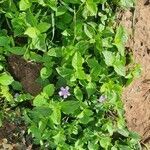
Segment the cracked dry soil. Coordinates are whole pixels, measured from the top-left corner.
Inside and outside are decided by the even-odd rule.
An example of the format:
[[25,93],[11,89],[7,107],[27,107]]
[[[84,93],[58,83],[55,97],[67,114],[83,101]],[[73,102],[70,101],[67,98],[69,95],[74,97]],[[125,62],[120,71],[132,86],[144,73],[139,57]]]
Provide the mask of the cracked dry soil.
[[121,23],[125,26],[127,30],[130,35],[130,37],[126,46],[131,50],[133,54],[135,62],[141,65],[142,72],[140,78],[136,79],[133,83],[124,90],[123,98],[125,110],[125,114],[128,128],[131,130],[138,132],[141,137],[143,142],[148,141],[150,140],[150,5],[149,1],[139,0],[137,0],[136,7],[134,12],[128,11],[124,12],[123,15]]

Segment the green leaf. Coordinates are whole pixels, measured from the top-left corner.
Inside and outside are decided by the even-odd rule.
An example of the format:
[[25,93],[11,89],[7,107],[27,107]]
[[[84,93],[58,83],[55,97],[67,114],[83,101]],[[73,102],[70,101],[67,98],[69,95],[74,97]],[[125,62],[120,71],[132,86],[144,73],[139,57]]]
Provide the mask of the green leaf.
[[85,109],[76,117],[79,118],[80,123],[84,124],[88,124],[89,122],[93,120],[93,118],[91,117],[93,114],[93,112],[92,111],[88,109]]
[[113,150],[117,150],[119,149],[115,146],[114,146],[110,149]]
[[0,87],[0,93],[2,96],[3,97],[8,101],[11,102],[13,101],[13,97],[9,91],[9,87],[7,86],[3,86],[5,85],[1,86]]
[[91,16],[93,16],[97,15],[97,14],[98,9],[97,6],[95,2],[92,1],[94,0],[87,0],[86,2],[86,6],[88,10],[91,14]]
[[108,147],[111,143],[111,138],[109,137],[101,137],[100,140],[100,144],[104,149],[108,149]]
[[108,0],[94,0],[94,2],[102,4],[106,2]]
[[130,7],[134,7],[135,1],[136,0],[120,0],[119,5],[123,7],[130,8]]
[[121,61],[116,61],[114,65],[114,69],[118,75],[125,76],[126,76],[126,69],[125,64]]
[[70,78],[74,72],[73,70],[68,68],[59,67],[55,69],[57,70],[57,71],[59,75],[60,75],[64,78]]
[[89,42],[87,41],[82,40],[78,42],[75,46],[77,50],[78,51],[82,54],[86,54],[85,53],[89,47]]
[[92,39],[95,34],[94,30],[93,29],[93,28],[86,24],[84,24],[84,31],[87,36],[91,39]]
[[76,52],[73,57],[72,61],[72,65],[74,68],[74,69],[78,70],[82,68],[82,64],[84,60],[83,59],[80,52]]
[[84,71],[83,72],[82,68],[78,68],[80,69],[76,70],[75,76],[77,77],[75,78],[82,79],[80,80],[86,79],[86,75]]
[[5,73],[0,74],[0,84],[2,85],[6,85],[4,86],[9,85],[14,81],[13,77],[4,72]]
[[[26,17],[25,15],[26,19],[25,17],[27,23],[31,25],[30,26],[34,27],[37,26],[38,21],[37,18],[30,9],[28,10],[26,10]],[[22,21],[24,21],[23,19]]]
[[142,69],[141,71],[141,67],[138,63],[133,69],[131,72],[134,78],[139,78],[141,75]]
[[131,150],[131,147],[130,146],[118,144],[118,146],[119,150]]
[[50,84],[48,85],[43,88],[43,92],[47,94],[48,96],[52,96],[54,94],[55,88],[53,84]]
[[67,12],[63,15],[59,16],[60,19],[62,19],[62,21],[58,23],[62,24],[60,25],[64,25],[63,31],[64,30],[66,30],[66,24],[67,26],[70,22],[71,24],[72,19],[73,21],[73,16],[68,12]]
[[133,131],[130,131],[129,133],[131,138],[135,139],[136,140],[140,140],[140,135],[137,133]]
[[73,57],[72,61],[72,65],[76,71],[75,76],[77,77],[75,78],[81,79],[85,79],[86,78],[86,74],[84,73],[82,65],[84,61],[84,59],[82,57],[80,52],[76,52]]
[[26,53],[26,48],[24,47],[11,47],[7,49],[9,50],[8,51],[12,53],[13,54],[20,55],[24,55],[25,51]]
[[56,48],[52,48],[48,50],[47,55],[55,57],[61,57],[62,55],[62,49],[58,47]]
[[15,93],[18,95],[16,96],[15,97],[15,101],[18,102],[28,101],[34,98],[28,93],[26,94],[21,94]]
[[122,27],[124,26],[119,26],[117,29],[115,37],[115,41],[114,39],[115,43],[115,44],[118,49],[118,50],[122,56],[124,56],[125,50],[125,43],[127,40],[127,35],[124,28]]
[[97,35],[95,41],[96,39],[96,44],[95,42],[97,50],[101,53],[103,49],[103,47],[102,38],[98,36]]
[[123,136],[126,137],[130,136],[129,135],[129,131],[126,129],[118,129],[117,132]]
[[21,83],[17,81],[13,81],[11,85],[15,91],[16,90],[21,91],[22,89],[22,84]]
[[44,117],[44,119],[40,120],[38,124],[38,126],[41,132],[45,132],[44,131],[46,128],[48,120],[47,121]]
[[95,93],[96,91],[96,84],[91,82],[89,82],[86,87],[87,92],[88,96],[89,97]]
[[91,150],[99,150],[99,146],[98,143],[91,141],[89,141],[88,144],[88,149]]
[[28,27],[24,34],[28,35],[30,38],[37,38],[40,32],[39,31],[36,27]]
[[52,10],[57,11],[57,0],[46,0],[46,2],[45,2]]
[[42,33],[47,31],[51,26],[52,25],[46,22],[42,22],[37,25],[37,29]]
[[3,112],[0,112],[0,127],[2,127],[3,119],[4,119]]
[[53,123],[59,125],[61,122],[61,108],[59,104],[54,104],[52,107],[52,111],[53,111],[50,117],[52,119]]
[[79,87],[77,87],[79,86],[75,87],[74,92],[75,97],[79,100],[82,101],[83,99],[83,94]]
[[113,42],[112,39],[113,41],[112,37],[106,37],[108,38],[103,38],[102,41],[102,46],[108,48],[112,48],[113,47],[112,42]]
[[38,121],[42,119],[42,120],[48,118],[50,117],[48,116],[50,116],[52,112],[51,107],[50,109],[48,105],[46,106],[42,107],[44,106],[40,107],[34,107],[31,112],[30,110],[29,113],[30,115],[31,113],[30,117],[31,119],[38,120]]
[[43,57],[39,54],[35,53],[37,52],[31,52],[30,50],[30,59],[36,62],[41,62],[42,64],[43,60]]
[[51,68],[43,67],[40,72],[40,75],[42,79],[47,79],[52,73],[52,69]]
[[44,62],[44,66],[48,67],[48,69],[52,67],[53,67],[54,63],[53,61],[52,63],[52,58],[48,55],[45,53],[43,56],[42,61]]
[[31,7],[32,3],[29,2],[29,0],[20,0],[19,5],[20,10],[23,11]]
[[67,30],[69,31],[65,30],[61,33],[62,35],[68,37],[66,36],[70,36],[69,30]]
[[35,35],[36,37],[32,38],[32,43],[31,41],[30,48],[33,49],[37,49],[42,51],[45,52],[47,51],[46,41],[46,37],[47,35],[45,33],[41,34],[40,35],[38,30],[37,33],[37,37],[36,34]]
[[[37,1],[38,1],[39,4],[43,6],[45,6],[46,5],[44,1],[45,0],[35,0]],[[34,1],[34,0],[33,0],[33,1]]]
[[71,4],[80,4],[82,2],[79,0],[75,0],[69,1],[71,0],[65,0],[66,3]]
[[[113,125],[111,121],[110,120],[107,124],[106,122],[106,128],[108,131],[111,137],[113,134],[114,130],[115,130]],[[105,125],[104,124],[104,126],[105,126]]]
[[116,53],[115,60],[113,64],[114,69],[117,74],[122,76],[126,76],[126,72],[125,61],[126,58],[123,56],[122,56],[118,53]]
[[103,53],[105,60],[106,65],[109,66],[113,66],[113,64],[115,60],[115,56],[113,52],[109,51],[104,51],[101,53]]
[[101,65],[100,65],[96,59],[89,59],[87,62],[89,67],[91,68],[90,77],[91,75],[92,80],[99,80],[99,76],[101,73],[103,69]]
[[59,6],[58,8],[57,6],[56,16],[60,16],[66,13],[67,10],[65,6]]
[[10,38],[5,36],[0,36],[0,46],[4,46],[5,47],[9,45],[10,43]]
[[88,109],[84,109],[84,113],[88,116],[92,116],[94,114],[92,110]]
[[60,144],[65,142],[66,138],[64,133],[60,131],[54,136],[53,135],[54,142],[57,144],[61,143]]
[[32,124],[30,128],[29,126],[28,132],[30,133],[31,132],[32,133],[35,138],[36,136],[36,139],[40,141],[41,137],[41,132],[39,128],[34,124]]
[[4,70],[3,69],[3,66],[0,62],[0,71]]
[[49,103],[47,103],[47,99],[45,99],[43,95],[38,95],[34,98],[33,102],[33,106],[40,106],[38,107],[43,106],[45,106]]
[[80,106],[78,101],[65,101],[61,102],[61,108],[63,113],[68,114],[72,114],[78,109],[79,109]]
[[101,67],[97,67],[99,66],[95,67],[91,70],[91,76],[92,80],[96,81],[99,80],[99,76],[101,75]]
[[101,67],[97,60],[94,58],[90,59],[87,60],[88,65],[91,69],[95,67],[98,69],[100,67]]

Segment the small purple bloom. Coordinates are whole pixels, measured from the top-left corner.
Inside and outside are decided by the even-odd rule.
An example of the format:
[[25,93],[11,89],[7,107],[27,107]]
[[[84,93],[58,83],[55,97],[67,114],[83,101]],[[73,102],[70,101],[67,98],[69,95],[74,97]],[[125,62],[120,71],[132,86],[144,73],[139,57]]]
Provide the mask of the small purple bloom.
[[69,91],[69,87],[67,85],[64,89],[64,87],[61,87],[59,92],[59,96],[61,96],[65,99],[69,96],[71,95]]
[[102,103],[103,102],[108,98],[104,95],[101,95],[99,99],[98,98],[98,102]]

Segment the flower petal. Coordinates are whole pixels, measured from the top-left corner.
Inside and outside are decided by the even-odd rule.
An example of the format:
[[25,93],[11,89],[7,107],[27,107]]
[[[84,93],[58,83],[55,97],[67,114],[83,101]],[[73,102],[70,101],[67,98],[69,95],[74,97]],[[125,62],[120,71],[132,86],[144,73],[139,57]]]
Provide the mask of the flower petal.
[[68,96],[67,95],[63,95],[63,97],[65,100]]
[[63,96],[63,92],[61,91],[59,91],[59,96]]
[[67,95],[70,96],[71,95],[68,91]]
[[61,87],[60,90],[63,91],[66,89],[63,87]]

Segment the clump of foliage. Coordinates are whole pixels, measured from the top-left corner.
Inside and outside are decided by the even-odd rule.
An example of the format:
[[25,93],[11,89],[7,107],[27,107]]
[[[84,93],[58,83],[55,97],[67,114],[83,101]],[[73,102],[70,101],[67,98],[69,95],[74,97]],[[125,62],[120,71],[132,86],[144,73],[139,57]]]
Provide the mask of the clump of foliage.
[[[97,150],[101,149],[110,150],[137,150],[139,137],[136,134],[127,130],[124,115],[123,105],[121,99],[122,90],[124,85],[134,77],[137,73],[137,68],[130,70],[126,70],[126,54],[124,45],[127,39],[126,33],[124,29],[121,25],[117,25],[115,21],[116,9],[120,7],[134,7],[134,0],[43,0],[2,0],[0,3],[0,69],[1,72],[0,77],[1,96],[5,98],[5,105],[2,109],[9,107],[21,107],[17,105],[23,101],[31,101],[33,108],[23,108],[22,110],[24,119],[28,125],[28,132],[32,134],[35,144],[41,145],[41,149],[74,150]],[[14,80],[7,70],[6,63],[6,57],[11,54],[23,56],[27,60],[42,63],[43,67],[41,70],[39,79],[44,89],[36,97],[23,93],[20,83]],[[19,94],[15,94],[16,90]]]

